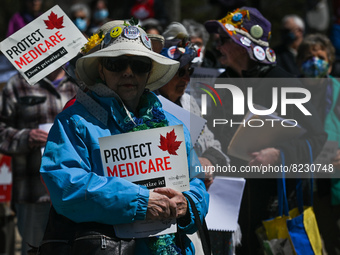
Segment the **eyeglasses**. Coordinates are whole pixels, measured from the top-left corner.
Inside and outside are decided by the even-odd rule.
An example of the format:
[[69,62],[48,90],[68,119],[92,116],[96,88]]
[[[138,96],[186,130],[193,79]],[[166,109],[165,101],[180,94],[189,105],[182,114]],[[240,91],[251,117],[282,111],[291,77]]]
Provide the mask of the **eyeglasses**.
[[126,70],[126,69],[129,65],[133,73],[138,74],[149,73],[152,67],[152,62],[150,58],[141,56],[119,56],[121,57],[109,58],[104,58],[102,61],[103,66],[109,71],[114,72],[120,72]]
[[194,72],[194,68],[192,67],[191,67],[187,69],[183,68],[180,68],[178,71],[178,76],[180,77],[184,77],[187,71],[190,77],[193,73]]

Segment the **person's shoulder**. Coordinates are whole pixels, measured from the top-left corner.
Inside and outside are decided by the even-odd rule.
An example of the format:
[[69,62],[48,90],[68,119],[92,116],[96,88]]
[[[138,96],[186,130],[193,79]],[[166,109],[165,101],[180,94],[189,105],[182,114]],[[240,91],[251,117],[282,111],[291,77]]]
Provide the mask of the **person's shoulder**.
[[179,125],[184,123],[172,114],[167,111],[166,112],[163,108],[164,113],[166,117],[169,122],[169,125]]
[[77,90],[77,89],[79,86],[76,82],[71,79],[67,77],[61,82],[61,87],[71,88],[75,90],[76,92]]
[[23,19],[22,13],[21,12],[17,12],[15,13],[11,16],[10,21],[16,20],[19,19]]
[[284,54],[290,51],[288,49],[286,46],[287,45],[281,44],[273,48],[274,51],[276,55],[279,55]]
[[63,122],[71,123],[75,123],[76,126],[83,125],[82,123],[85,123],[89,120],[89,115],[92,120],[92,116],[84,106],[79,102],[75,99],[73,103],[74,104],[69,105],[62,110],[61,112],[57,114],[56,119],[60,120]]
[[16,88],[24,86],[30,86],[20,73],[17,73],[10,77],[5,86],[4,89],[13,88],[17,87]]
[[332,81],[333,88],[334,87],[340,87],[340,83],[339,78],[329,75],[329,77]]
[[270,78],[297,78],[294,75],[288,72],[281,67],[277,65],[273,65],[267,73],[265,77]]

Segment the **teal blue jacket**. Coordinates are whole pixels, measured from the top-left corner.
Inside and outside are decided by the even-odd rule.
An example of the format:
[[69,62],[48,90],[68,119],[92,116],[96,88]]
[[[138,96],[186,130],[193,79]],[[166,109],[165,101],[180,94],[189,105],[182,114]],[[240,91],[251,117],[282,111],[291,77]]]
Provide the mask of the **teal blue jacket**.
[[[126,115],[118,111],[119,105],[114,97],[96,97],[94,92],[88,94],[99,102],[101,107],[97,108],[88,100],[88,96],[81,94],[75,103],[57,116],[49,134],[42,161],[40,172],[51,196],[52,203],[57,212],[76,222],[96,222],[113,225],[132,222],[145,219],[150,191],[143,186],[137,185],[118,177],[104,177],[98,138],[123,133],[121,126]],[[209,197],[202,180],[193,177],[190,182],[190,191],[186,192],[193,198],[202,220],[208,212]],[[184,125],[184,131],[186,143],[189,169],[200,163],[190,143],[190,136],[189,131]],[[137,254],[150,254],[145,239],[137,239]],[[193,214],[189,205],[191,217],[191,223],[185,226],[178,226],[186,233],[192,233],[196,231]],[[183,124],[171,114],[165,113],[170,125]],[[194,247],[187,237],[186,244],[187,254],[194,254]]]

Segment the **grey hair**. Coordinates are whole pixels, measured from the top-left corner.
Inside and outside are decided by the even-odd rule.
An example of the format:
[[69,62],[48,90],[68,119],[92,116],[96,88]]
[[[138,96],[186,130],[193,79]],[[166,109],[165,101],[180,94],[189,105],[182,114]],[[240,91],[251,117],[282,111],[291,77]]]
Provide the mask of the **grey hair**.
[[197,22],[192,19],[184,19],[182,22],[185,27],[187,30],[190,37],[197,37],[202,38],[203,42],[203,43],[205,46],[209,39],[209,34],[206,29],[204,25]]
[[305,24],[303,20],[300,16],[293,14],[288,14],[290,15],[285,15],[282,20],[282,25],[284,25],[287,21],[289,19],[293,19],[295,24],[302,30],[303,33],[305,30]]
[[179,39],[188,38],[189,36],[189,35],[185,27],[181,23],[177,22],[172,22],[171,24],[167,26],[166,30],[164,31],[162,35],[165,39],[166,40],[171,40],[175,38]]
[[92,18],[91,17],[91,13],[90,9],[87,4],[81,3],[77,3],[73,5],[70,7],[70,11],[71,17],[73,13],[79,11],[83,11],[88,19]]

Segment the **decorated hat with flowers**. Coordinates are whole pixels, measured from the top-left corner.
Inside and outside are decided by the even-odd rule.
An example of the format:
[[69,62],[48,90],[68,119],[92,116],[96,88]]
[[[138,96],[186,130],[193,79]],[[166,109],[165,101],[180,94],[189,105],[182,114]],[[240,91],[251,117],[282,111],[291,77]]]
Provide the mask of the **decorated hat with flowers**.
[[272,64],[276,62],[275,52],[269,47],[269,43],[271,36],[271,24],[256,8],[248,7],[241,7],[233,12],[229,12],[225,17],[219,20],[211,20],[206,22],[205,25],[206,29],[211,33],[217,33],[223,36],[225,34],[231,38],[234,42],[243,47],[246,48],[250,58],[258,62],[266,64]]
[[117,20],[106,23],[92,36],[88,40],[87,44],[82,49],[84,56],[77,60],[76,69],[77,74],[82,81],[88,86],[94,85],[99,77],[98,67],[100,58],[107,57],[118,57],[124,55],[146,56],[152,60],[152,66],[146,86],[150,91],[155,90],[167,83],[176,73],[180,63],[165,57],[152,51],[151,41],[144,30],[138,26],[136,21],[132,19],[129,21]]

